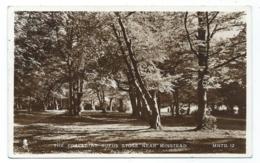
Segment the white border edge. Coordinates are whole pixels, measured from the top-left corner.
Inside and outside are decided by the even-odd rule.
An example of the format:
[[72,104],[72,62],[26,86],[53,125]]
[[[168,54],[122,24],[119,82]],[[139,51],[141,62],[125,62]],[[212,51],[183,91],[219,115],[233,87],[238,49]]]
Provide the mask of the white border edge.
[[[8,17],[7,21],[8,27],[8,74],[8,119],[8,157],[11,158],[79,158],[147,158],[213,158],[249,158],[253,157],[252,148],[253,150],[252,143],[253,138],[252,135],[252,96],[253,98],[252,91],[252,33],[252,6],[247,5],[245,6],[213,6],[201,5],[199,6],[8,6]],[[247,94],[247,102],[246,125],[246,154],[223,154],[219,153],[215,154],[208,153],[198,154],[175,154],[177,153],[169,154],[70,154],[66,153],[54,154],[14,154],[13,148],[14,128],[13,98],[14,96],[14,12],[19,11],[87,11],[129,11],[133,10],[138,11],[198,11],[198,9],[202,11],[245,11],[247,14]]]

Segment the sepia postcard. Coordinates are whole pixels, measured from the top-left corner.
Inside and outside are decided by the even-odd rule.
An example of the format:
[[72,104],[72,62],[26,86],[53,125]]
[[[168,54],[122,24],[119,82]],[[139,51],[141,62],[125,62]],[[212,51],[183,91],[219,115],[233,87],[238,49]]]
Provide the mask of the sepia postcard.
[[205,7],[137,7],[53,7],[17,7],[9,7],[8,25],[9,97],[9,158],[25,158],[122,157],[251,157],[251,132],[250,42],[250,7],[229,7],[225,6]]

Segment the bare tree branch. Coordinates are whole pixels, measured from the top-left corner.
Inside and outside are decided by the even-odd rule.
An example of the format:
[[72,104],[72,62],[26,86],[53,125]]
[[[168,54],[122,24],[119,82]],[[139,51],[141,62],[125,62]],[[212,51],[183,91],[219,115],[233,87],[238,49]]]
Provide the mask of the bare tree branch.
[[187,27],[187,20],[188,12],[186,12],[185,15],[184,20],[184,24],[186,33],[187,39],[189,43],[191,51],[195,54],[193,55],[196,55],[198,58],[198,55],[196,51],[194,49],[191,41],[190,34]]
[[220,12],[216,12],[216,14],[212,16],[212,17],[209,21],[208,23],[211,24],[215,19],[219,13]]
[[217,31],[218,24],[216,24],[212,31],[210,35],[210,38],[211,40]]
[[129,89],[124,88],[121,86],[120,85],[121,82],[117,79],[114,79],[116,83],[119,90],[129,92]]
[[130,16],[136,12],[130,12],[124,17],[126,18]]
[[224,66],[228,64],[233,61],[234,61],[239,58],[244,57],[246,57],[246,53],[244,54],[242,54],[234,57],[220,64],[213,67],[212,69],[216,69]]
[[207,25],[206,23],[207,32],[206,47],[206,56],[207,58],[206,69],[208,69],[208,60],[209,56],[210,42],[210,29],[209,16],[207,11],[206,13],[206,21]]

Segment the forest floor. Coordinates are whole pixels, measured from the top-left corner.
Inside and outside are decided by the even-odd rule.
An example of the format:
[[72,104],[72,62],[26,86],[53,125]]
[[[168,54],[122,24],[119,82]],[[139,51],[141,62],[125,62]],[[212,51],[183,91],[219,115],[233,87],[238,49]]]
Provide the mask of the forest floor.
[[[14,152],[17,153],[102,153],[189,153],[245,153],[246,133],[245,129],[246,123],[244,119],[232,118],[217,118],[217,122],[218,128],[214,131],[193,131],[195,125],[193,116],[187,116],[178,118],[164,115],[162,119],[163,130],[159,130],[149,129],[149,125],[142,121],[131,118],[130,114],[124,113],[83,112],[81,116],[75,117],[66,116],[63,111],[49,111],[45,112],[35,112],[31,113],[21,112],[15,114],[14,121]],[[28,151],[22,147],[24,138],[28,141]]]

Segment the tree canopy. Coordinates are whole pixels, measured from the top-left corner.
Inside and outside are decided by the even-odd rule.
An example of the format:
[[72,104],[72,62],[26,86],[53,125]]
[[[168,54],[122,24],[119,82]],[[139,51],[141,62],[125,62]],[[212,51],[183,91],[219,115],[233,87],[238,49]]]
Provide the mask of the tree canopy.
[[[176,98],[184,103],[193,103],[198,104],[201,98],[197,98],[196,90],[204,90],[203,96],[208,91],[208,103],[224,103],[228,105],[245,107],[245,102],[237,102],[245,99],[246,75],[246,24],[244,12],[73,12],[69,11],[63,12],[34,12],[20,11],[15,13],[15,93],[16,103],[23,101],[33,101],[41,105],[43,109],[50,103],[51,97],[60,96],[68,99],[68,110],[70,115],[79,115],[81,102],[94,100],[106,113],[108,102],[106,98],[117,99],[130,101],[134,116],[146,118],[152,128],[160,128],[160,99],[165,95],[175,94],[175,98],[169,99],[176,102]],[[201,54],[206,55],[201,60]],[[238,98],[238,94],[244,96]],[[229,99],[234,96],[233,101]]]

